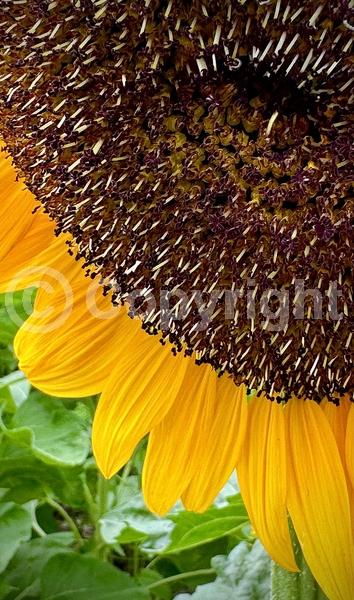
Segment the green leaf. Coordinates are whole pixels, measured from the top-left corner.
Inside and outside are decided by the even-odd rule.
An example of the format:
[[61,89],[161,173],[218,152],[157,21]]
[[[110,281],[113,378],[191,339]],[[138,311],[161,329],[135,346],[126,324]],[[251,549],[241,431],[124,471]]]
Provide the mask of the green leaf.
[[[53,495],[61,502],[77,508],[83,508],[85,504],[82,482],[80,476],[82,467],[59,467],[55,465],[46,464],[34,456],[30,448],[22,447],[5,438],[0,445],[0,487],[9,489],[14,493],[18,491],[20,499],[26,496],[26,500],[43,497],[47,495]],[[15,498],[19,503],[23,500]]]
[[5,403],[7,411],[13,412],[25,402],[28,397],[30,389],[30,385],[24,374],[20,371],[14,371],[0,379],[0,401]]
[[237,503],[236,501],[231,505],[220,508],[214,507],[201,514],[192,513],[186,511],[170,517],[176,524],[172,533],[170,545],[164,550],[164,554],[168,554],[182,551],[211,541],[230,534],[247,525],[248,521],[247,513],[239,495]]
[[47,535],[46,537],[34,539],[21,545],[12,559],[4,575],[4,581],[8,585],[15,591],[15,594],[11,594],[11,598],[16,597],[21,593],[21,597],[38,599],[40,592],[40,575],[43,568],[49,560],[53,556],[64,551],[71,552],[69,546],[73,541],[73,535],[68,532]]
[[18,329],[31,313],[33,308],[34,297],[36,292],[34,288],[22,290],[12,293],[0,294],[0,343],[7,345],[11,343]]
[[154,599],[156,596],[160,600],[171,600],[171,589],[169,585],[163,583],[156,588],[154,585],[162,580],[163,578],[160,574],[153,570],[148,568],[141,571],[135,578],[141,586],[148,588],[151,586],[154,588]]
[[100,520],[100,530],[102,538],[109,544],[119,543],[124,544],[136,542],[142,542],[141,548],[147,552],[155,552],[165,547],[169,543],[170,533],[173,527],[173,523],[170,519],[157,517],[150,512],[146,507],[143,500],[142,495],[138,488],[138,478],[134,477],[129,477],[128,479],[121,482],[118,488],[117,503],[115,507],[104,515]]
[[17,443],[29,447],[36,456],[46,463],[67,466],[81,465],[85,460],[89,452],[90,442],[85,419],[65,405],[65,401],[47,397],[38,392],[33,392],[29,397],[19,408],[13,417],[8,428],[2,425],[6,435]]
[[0,600],[5,600],[9,598],[9,594],[12,592],[16,592],[16,588],[13,587],[2,581],[1,583],[0,581]]
[[[210,568],[210,560],[216,555],[221,555],[228,554],[231,550],[240,540],[233,537],[235,536],[223,536],[210,542],[206,542],[197,546],[193,546],[180,552],[172,554],[163,554],[159,559],[158,563],[159,572],[167,560],[172,565],[179,572],[188,572],[197,570]],[[204,578],[200,581],[196,583],[205,583]],[[165,573],[163,568],[161,572]]]
[[141,587],[132,577],[108,564],[91,557],[77,554],[58,554],[49,560],[42,572],[41,579],[41,600],[139,600],[149,600],[149,594],[147,590]]
[[17,362],[16,357],[14,357],[13,353],[9,345],[2,344],[0,343],[0,377],[2,377],[14,370],[16,367]]
[[31,535],[31,517],[26,509],[11,502],[0,504],[0,573],[4,570],[12,557],[22,542],[27,541]]
[[18,504],[24,504],[34,499],[41,498],[43,495],[43,489],[40,483],[32,480],[29,482],[21,482],[17,483],[12,487],[4,491],[4,493],[2,497],[2,501],[6,502],[10,501],[14,502]]
[[217,576],[214,582],[208,584],[197,586],[196,591],[192,594],[179,594],[174,600],[229,600],[234,598],[238,600],[263,600],[270,597],[270,561],[259,541],[256,541],[250,550],[247,542],[242,542],[232,550],[228,557],[222,556],[217,556],[212,559],[211,563],[217,572]]

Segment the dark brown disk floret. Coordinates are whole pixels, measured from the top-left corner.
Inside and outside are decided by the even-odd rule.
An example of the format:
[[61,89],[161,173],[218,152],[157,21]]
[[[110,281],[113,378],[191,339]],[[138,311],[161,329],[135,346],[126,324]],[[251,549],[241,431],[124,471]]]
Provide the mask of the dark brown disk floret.
[[71,231],[87,264],[96,266],[106,286],[114,286],[117,301],[129,297],[149,333],[161,331],[179,348],[195,351],[199,360],[271,395],[333,399],[353,389],[352,368],[351,272],[352,260],[353,58],[351,54],[354,0],[204,0],[2,0],[0,11],[0,131],[28,185],[63,231]]

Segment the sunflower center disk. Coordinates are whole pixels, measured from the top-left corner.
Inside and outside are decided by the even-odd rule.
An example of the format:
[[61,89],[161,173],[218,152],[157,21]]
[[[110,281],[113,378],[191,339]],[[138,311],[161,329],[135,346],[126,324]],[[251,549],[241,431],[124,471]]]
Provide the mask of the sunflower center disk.
[[1,7],[0,100],[1,131],[29,186],[58,224],[58,231],[71,231],[88,266],[94,263],[106,285],[115,288],[116,300],[128,298],[149,333],[161,332],[180,349],[196,353],[198,359],[265,393],[334,399],[352,388],[349,304],[351,297],[352,231],[352,181],[350,140],[352,136],[352,29],[349,2],[290,2],[149,0],[96,2],[91,0],[16,3],[4,0]]

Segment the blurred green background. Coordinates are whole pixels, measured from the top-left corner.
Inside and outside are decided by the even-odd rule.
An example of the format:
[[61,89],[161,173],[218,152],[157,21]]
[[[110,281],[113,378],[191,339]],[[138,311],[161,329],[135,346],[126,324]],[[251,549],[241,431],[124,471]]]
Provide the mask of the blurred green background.
[[144,505],[140,485],[140,479],[146,444],[142,443],[132,459],[118,475],[107,482],[99,473],[92,456],[90,444],[90,428],[97,398],[63,400],[46,396],[31,387],[23,374],[18,370],[13,350],[13,340],[20,322],[27,317],[23,306],[30,304],[27,291],[25,304],[21,291],[11,295],[0,295],[0,405],[1,409],[0,434],[0,600],[48,599],[73,600],[230,600],[264,600],[270,596],[270,562],[258,541],[254,539],[235,479],[230,480],[209,510],[202,514],[187,512],[179,503],[164,519],[151,514]]

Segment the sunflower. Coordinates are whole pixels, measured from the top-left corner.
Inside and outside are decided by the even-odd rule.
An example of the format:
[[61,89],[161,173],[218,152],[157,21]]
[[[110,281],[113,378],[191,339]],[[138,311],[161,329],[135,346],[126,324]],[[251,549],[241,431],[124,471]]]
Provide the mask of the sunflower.
[[5,141],[1,156],[0,187],[0,291],[38,286],[34,311],[18,332],[14,345],[22,368],[34,385],[48,394],[66,397],[101,394],[93,424],[93,450],[100,469],[108,479],[128,461],[140,439],[149,434],[143,473],[143,492],[150,510],[163,515],[180,497],[188,510],[204,511],[236,468],[242,494],[255,530],[272,558],[288,571],[297,571],[289,526],[290,520],[312,573],[330,600],[351,600],[354,596],[354,423],[351,320],[352,192],[352,1],[238,0],[124,0],[4,1],[0,9],[0,132]]

